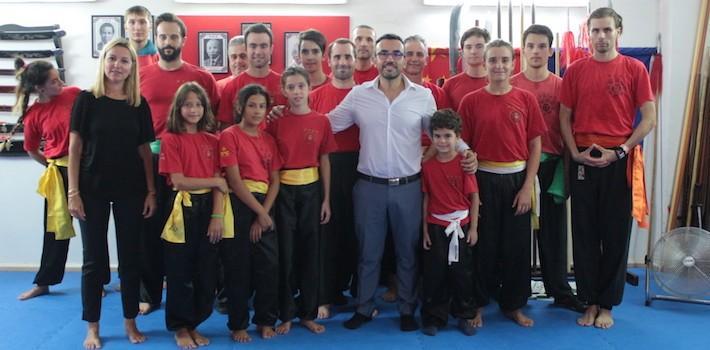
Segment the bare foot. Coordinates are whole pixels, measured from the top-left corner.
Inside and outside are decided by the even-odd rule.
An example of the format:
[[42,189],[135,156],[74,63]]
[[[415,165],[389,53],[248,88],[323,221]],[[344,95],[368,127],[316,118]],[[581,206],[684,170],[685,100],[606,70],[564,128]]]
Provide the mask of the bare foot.
[[270,339],[276,336],[276,332],[273,327],[269,326],[257,326],[257,331],[260,332],[262,338],[265,339]]
[[83,343],[84,349],[91,350],[100,349],[102,345],[99,336],[99,331],[98,322],[90,322],[88,326],[87,333],[86,337]]
[[143,343],[146,339],[145,335],[141,333],[138,329],[136,325],[135,319],[124,319],[124,327],[126,331],[129,341],[133,344]]
[[101,298],[106,297],[107,293],[106,289],[104,288],[102,288],[102,294],[100,295],[103,297]]
[[234,331],[231,331],[231,337],[233,341],[241,343],[246,343],[251,342],[251,338],[247,332],[246,330],[238,330]]
[[193,349],[197,348],[197,344],[194,341],[189,332],[186,328],[180,328],[175,334],[174,339],[175,337],[177,347],[182,350]]
[[152,305],[149,303],[144,302],[140,302],[139,305],[139,314],[142,315],[146,315],[153,311],[154,311]]
[[291,328],[292,322],[290,321],[286,321],[288,322],[283,322],[278,326],[276,327],[275,332],[280,335],[283,335],[288,334]]
[[318,319],[327,319],[331,317],[330,308],[331,305],[329,304],[325,304],[327,305],[322,305],[318,307],[317,318]]
[[24,292],[18,296],[18,299],[22,301],[39,296],[45,295],[49,293],[49,289],[48,286],[41,286],[37,285],[35,286],[29,290]]
[[397,287],[395,286],[390,286],[385,292],[382,296],[383,301],[384,301],[388,303],[392,303],[396,301],[397,299]]
[[588,327],[593,325],[598,314],[599,313],[599,309],[598,305],[592,305],[588,306],[583,316],[577,319],[577,324],[584,327]]
[[476,315],[471,321],[474,327],[479,328],[481,328],[483,325],[483,316],[482,318],[483,312],[483,307],[479,307],[476,312]]
[[611,310],[605,309],[600,307],[598,314],[594,322],[594,327],[602,329],[608,329],[612,327],[614,323],[612,316]]
[[312,320],[301,320],[301,324],[305,327],[312,332],[316,334],[320,334],[324,332],[325,332],[325,326],[319,324]]
[[210,342],[208,338],[205,337],[195,330],[188,330],[189,334],[197,345],[200,346],[204,346],[209,345]]
[[534,321],[525,315],[521,310],[522,309],[518,309],[511,312],[507,312],[506,311],[505,316],[509,318],[515,322],[519,325],[523,327],[531,327],[534,325]]

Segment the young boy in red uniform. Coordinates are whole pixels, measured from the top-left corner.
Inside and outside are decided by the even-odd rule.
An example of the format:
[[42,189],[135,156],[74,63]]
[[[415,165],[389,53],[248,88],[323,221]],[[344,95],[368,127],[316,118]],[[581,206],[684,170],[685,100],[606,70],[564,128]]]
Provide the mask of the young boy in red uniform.
[[232,191],[230,195],[234,210],[235,224],[240,233],[231,239],[223,239],[220,244],[220,254],[225,273],[225,282],[229,320],[228,324],[233,340],[239,342],[248,342],[252,340],[246,330],[249,324],[249,299],[255,290],[253,322],[264,339],[272,338],[275,334],[274,328],[278,314],[278,275],[279,271],[278,240],[270,214],[279,190],[279,171],[281,167],[281,160],[275,141],[272,136],[259,128],[270,104],[268,92],[261,85],[249,84],[239,92],[237,105],[235,109],[235,125],[229,127],[220,134],[220,164],[226,172],[228,182]]
[[446,326],[449,312],[459,320],[459,326],[463,333],[469,336],[475,334],[474,318],[476,314],[476,307],[473,289],[473,258],[471,248],[478,240],[478,213],[480,203],[475,175],[464,172],[460,165],[462,156],[455,150],[461,134],[461,121],[457,114],[449,108],[433,113],[430,126],[433,141],[431,146],[436,148],[437,154],[422,164],[423,210],[423,243],[424,251],[422,259],[423,277],[423,304],[422,311],[423,333],[434,336],[439,328]]
[[554,299],[554,305],[565,307],[574,311],[583,312],[585,308],[574,295],[567,279],[567,227],[565,203],[566,197],[564,186],[564,162],[562,157],[564,146],[560,131],[559,113],[560,107],[559,96],[562,83],[562,79],[548,70],[548,60],[553,54],[552,44],[553,38],[552,32],[547,26],[535,24],[526,29],[523,35],[523,55],[526,62],[526,69],[510,79],[512,85],[535,94],[548,129],[541,137],[542,153],[538,175],[540,183],[540,226],[537,237],[543,281],[546,294]]
[[[282,322],[276,329],[277,333],[284,334],[289,332],[293,318],[299,317],[303,325],[314,333],[322,333],[326,328],[313,320],[317,317],[319,280],[319,224],[326,224],[330,218],[330,163],[328,154],[337,148],[329,121],[325,115],[311,111],[308,105],[309,83],[308,74],[304,69],[297,67],[289,67],[281,76],[282,90],[288,101],[288,109],[284,111],[283,116],[268,125],[267,130],[276,140],[283,162],[280,178],[281,184],[277,203],[276,218],[279,236],[281,281],[280,286],[280,318]],[[299,304],[296,303],[294,292],[300,289]]]
[[[539,163],[541,148],[540,136],[547,130],[536,99],[532,93],[513,87],[509,81],[513,66],[513,47],[503,40],[495,40],[488,45],[484,54],[489,83],[485,88],[469,94],[462,100],[458,111],[463,120],[463,138],[478,154],[479,165],[477,176],[482,204],[479,228],[479,241],[477,245],[477,268],[480,273],[480,289],[477,302],[481,306],[487,305],[490,296],[500,290],[498,301],[501,309],[506,315],[521,326],[528,327],[533,326],[533,320],[521,313],[530,294],[530,248],[532,199],[534,194],[534,185]],[[482,325],[481,308],[474,322],[477,327]]]

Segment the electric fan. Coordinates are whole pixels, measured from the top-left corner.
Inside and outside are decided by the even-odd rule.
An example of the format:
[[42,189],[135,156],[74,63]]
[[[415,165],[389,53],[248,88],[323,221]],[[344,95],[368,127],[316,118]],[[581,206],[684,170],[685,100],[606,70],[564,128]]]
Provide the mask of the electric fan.
[[[704,303],[710,303],[702,298],[710,297],[710,232],[694,227],[680,227],[669,232],[656,242],[652,256],[651,264],[655,281],[661,288],[672,296],[657,296],[653,299],[660,299]],[[651,302],[647,298],[647,305]]]

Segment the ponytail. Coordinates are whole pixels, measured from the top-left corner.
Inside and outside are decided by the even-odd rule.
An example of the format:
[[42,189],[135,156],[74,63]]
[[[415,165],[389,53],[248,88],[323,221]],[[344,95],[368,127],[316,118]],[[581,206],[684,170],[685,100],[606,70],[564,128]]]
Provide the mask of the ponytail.
[[28,107],[30,95],[36,92],[36,87],[45,84],[49,77],[49,73],[55,66],[45,61],[36,61],[29,64],[25,64],[24,59],[17,57],[14,62],[15,74],[18,83],[15,93],[16,97],[16,101],[12,111],[19,115],[17,126],[21,125],[26,113]]

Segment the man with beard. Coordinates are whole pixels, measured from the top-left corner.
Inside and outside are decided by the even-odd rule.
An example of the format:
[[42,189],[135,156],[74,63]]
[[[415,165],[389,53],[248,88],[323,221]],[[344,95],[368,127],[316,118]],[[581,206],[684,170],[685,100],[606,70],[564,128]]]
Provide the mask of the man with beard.
[[217,118],[222,128],[234,123],[234,100],[241,88],[249,84],[259,84],[265,87],[271,97],[272,105],[285,105],[286,101],[281,92],[280,79],[281,75],[270,69],[270,61],[273,49],[273,35],[270,29],[265,25],[261,23],[257,23],[248,27],[244,34],[249,65],[246,71],[235,78],[227,84],[222,92],[222,103],[217,114]]
[[[416,306],[417,254],[419,244],[422,209],[422,197],[420,176],[421,164],[420,141],[422,131],[428,129],[429,120],[436,108],[430,90],[411,82],[400,73],[403,67],[404,46],[401,38],[393,34],[384,34],[376,43],[378,78],[355,87],[329,115],[334,132],[340,132],[354,125],[359,126],[361,147],[358,163],[358,179],[353,190],[355,226],[360,255],[358,270],[357,311],[344,325],[348,329],[359,328],[376,314],[374,296],[378,284],[380,268],[387,228],[391,225],[396,255],[400,320],[400,330],[413,331],[420,328],[414,316]],[[475,158],[472,152],[466,152],[467,170],[474,171]],[[458,150],[468,149],[465,144],[459,143]]]
[[309,29],[299,33],[299,56],[302,66],[308,73],[312,91],[328,83],[330,78],[323,72],[323,57],[327,41],[324,35],[320,32],[314,29]]
[[486,45],[490,40],[490,35],[486,29],[473,27],[463,33],[460,40],[460,50],[463,62],[463,71],[446,80],[443,87],[453,108],[457,109],[464,96],[470,93],[486,86],[488,82],[486,69],[483,58]]
[[[329,318],[331,304],[341,305],[347,302],[342,293],[347,289],[351,279],[355,276],[358,256],[355,247],[357,243],[354,230],[352,189],[357,178],[357,168],[359,144],[359,128],[354,125],[334,135],[338,148],[329,155],[331,163],[331,191],[332,215],[330,224],[321,234],[322,247],[321,252],[321,284],[320,288],[318,318]],[[353,76],[355,57],[355,46],[349,39],[341,38],[335,40],[329,47],[329,66],[332,72],[332,81],[310,93],[310,107],[320,113],[326,114],[335,108],[351,90],[355,83]]]
[[540,226],[537,237],[543,281],[546,294],[554,298],[554,305],[565,307],[574,311],[583,312],[585,308],[574,295],[567,279],[567,229],[564,186],[564,161],[562,157],[564,146],[560,132],[559,119],[559,95],[562,79],[548,70],[547,66],[549,57],[553,55],[552,43],[553,39],[552,31],[544,25],[532,25],[523,32],[523,54],[526,64],[526,69],[510,79],[512,85],[535,94],[548,130],[541,136],[542,152],[538,174],[541,187],[540,202]]
[[158,56],[156,48],[153,42],[149,36],[151,32],[151,15],[148,9],[142,6],[138,5],[127,9],[125,13],[125,31],[129,39],[130,44],[137,53],[138,57],[138,63],[139,67],[147,66],[158,62]]
[[171,105],[176,91],[185,82],[194,81],[201,85],[209,95],[211,107],[215,111],[219,103],[219,97],[214,76],[205,70],[182,60],[181,51],[186,41],[186,27],[182,20],[171,13],[164,13],[156,18],[157,36],[156,40],[159,56],[159,63],[140,68],[140,83],[141,93],[146,99],[150,106],[154,130],[157,140],[151,144],[154,160],[157,197],[157,207],[156,214],[146,222],[143,238],[145,251],[141,283],[141,296],[140,311],[143,315],[161,306],[163,277],[164,275],[161,234],[166,217],[169,191],[162,176],[158,176],[158,156],[160,152],[160,138],[166,130],[166,123]]
[[[618,40],[623,31],[622,17],[611,8],[599,8],[591,13],[587,22],[590,40],[593,47],[593,56],[577,61],[568,68],[562,81],[560,117],[561,133],[572,158],[569,169],[575,274],[579,298],[588,304],[586,313],[576,321],[581,326],[594,326],[603,330],[613,326],[612,307],[620,304],[623,296],[631,227],[631,217],[642,223],[647,212],[643,182],[643,165],[639,144],[656,124],[656,112],[648,74],[641,61],[618,54]],[[641,121],[633,126],[637,108],[641,113]],[[637,200],[632,201],[632,189]]]
[[378,72],[376,65],[375,67],[373,54],[375,50],[375,40],[376,36],[374,28],[367,25],[358,25],[353,31],[353,41],[356,46],[356,62],[354,76],[355,84],[361,84],[367,81],[377,78]]
[[224,88],[224,87],[241,73],[245,71],[248,67],[248,57],[246,51],[246,47],[243,35],[239,35],[230,39],[228,46],[228,51],[229,67],[231,75],[216,82],[220,96]]

